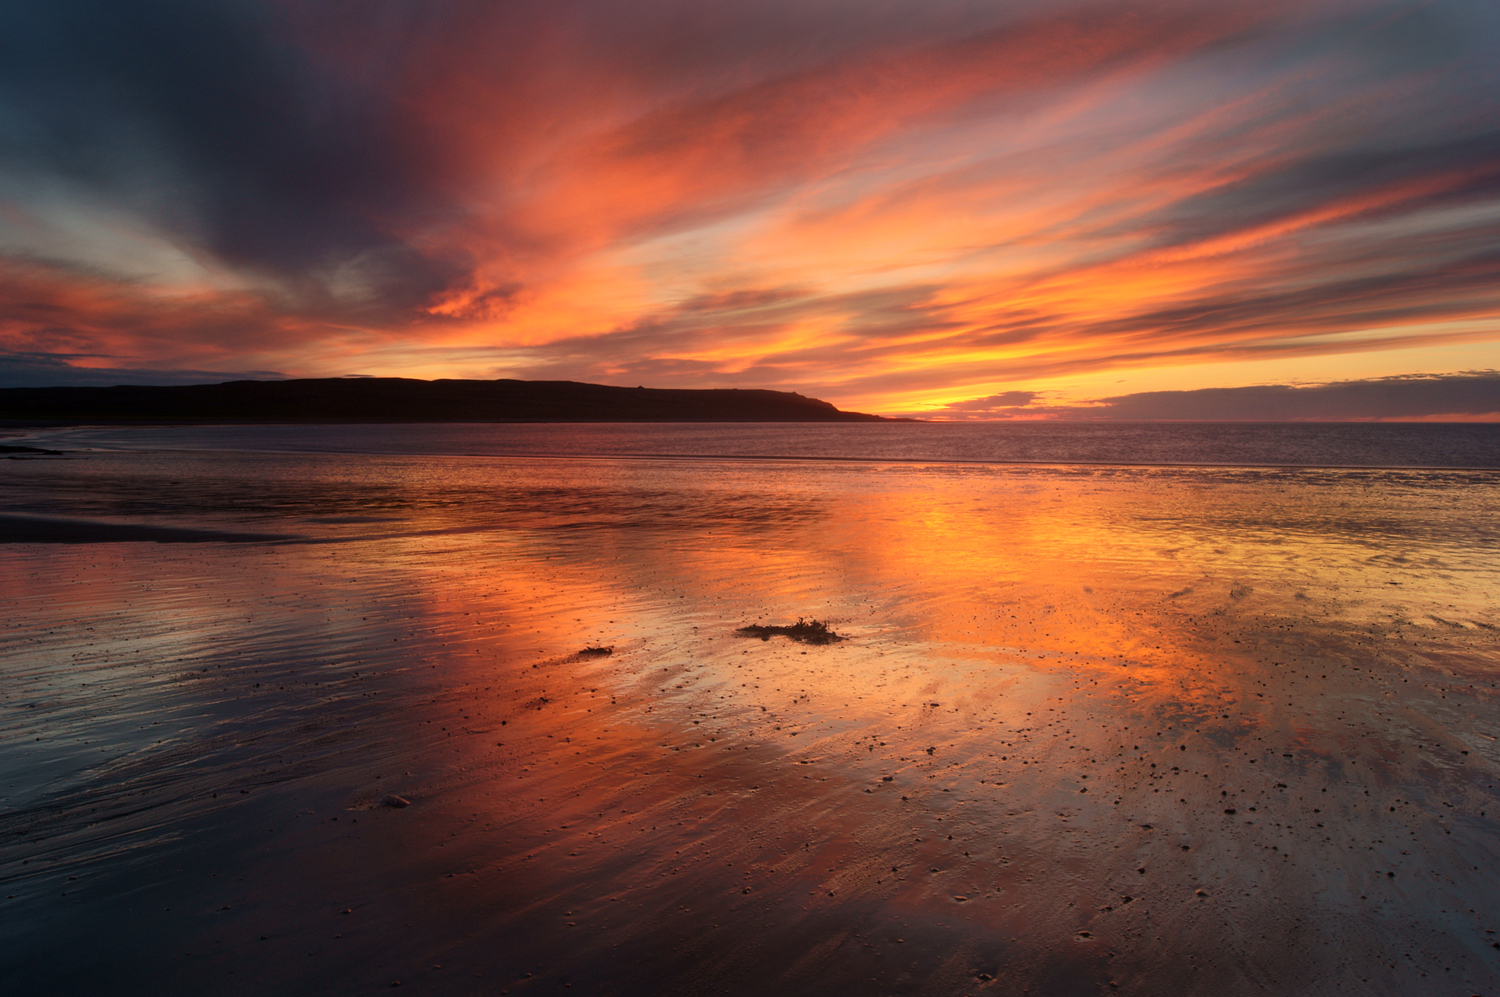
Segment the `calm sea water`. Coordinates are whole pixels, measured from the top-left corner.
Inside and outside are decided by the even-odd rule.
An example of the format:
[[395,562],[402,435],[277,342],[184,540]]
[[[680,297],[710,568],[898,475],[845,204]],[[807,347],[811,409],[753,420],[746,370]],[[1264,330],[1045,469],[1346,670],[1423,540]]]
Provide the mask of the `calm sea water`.
[[1123,424],[1060,423],[720,424],[440,424],[227,426],[74,428],[34,434],[30,438],[60,446],[144,450],[198,450],[412,455],[716,457],[931,462],[1318,467],[1500,468],[1500,424],[1127,423]]

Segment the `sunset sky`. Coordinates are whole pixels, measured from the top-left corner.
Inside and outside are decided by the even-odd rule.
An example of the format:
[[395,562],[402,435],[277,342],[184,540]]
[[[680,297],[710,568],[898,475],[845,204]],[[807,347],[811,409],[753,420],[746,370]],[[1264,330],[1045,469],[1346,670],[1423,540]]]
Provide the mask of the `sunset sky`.
[[240,377],[360,375],[556,379],[657,387],[765,387],[799,391],[860,411],[954,419],[1116,413],[1133,417],[1500,418],[1500,5],[1490,0],[1195,0],[693,0],[13,0],[0,6],[0,385],[205,382]]

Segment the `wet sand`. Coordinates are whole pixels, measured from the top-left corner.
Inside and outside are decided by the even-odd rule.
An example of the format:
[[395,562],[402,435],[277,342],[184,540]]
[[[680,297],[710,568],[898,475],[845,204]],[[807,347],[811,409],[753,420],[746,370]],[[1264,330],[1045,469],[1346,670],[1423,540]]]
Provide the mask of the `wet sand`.
[[[1500,478],[1484,474],[757,465],[707,462],[337,460],[130,455],[7,465],[5,516],[95,524],[85,543],[9,542],[0,547],[0,586],[10,611],[0,632],[0,970],[18,993],[364,993],[368,992],[678,994],[1490,993],[1500,988],[1499,750],[1500,562],[1491,528]],[[790,625],[800,617],[824,620],[848,640],[824,645],[736,637],[744,625]],[[120,529],[205,531],[201,543],[100,542]]]
[[166,526],[0,514],[0,544],[83,544],[128,542],[187,543],[229,542],[233,543],[262,542],[298,539],[295,535],[285,535],[186,528]]

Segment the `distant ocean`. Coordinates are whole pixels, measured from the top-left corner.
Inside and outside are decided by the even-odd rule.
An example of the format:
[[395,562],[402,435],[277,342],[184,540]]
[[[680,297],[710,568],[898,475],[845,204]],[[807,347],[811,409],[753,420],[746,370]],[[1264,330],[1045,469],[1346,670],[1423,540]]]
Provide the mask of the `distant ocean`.
[[726,458],[911,462],[1299,467],[1352,467],[1500,469],[1500,424],[1255,423],[1026,423],[765,424],[761,423],[620,424],[459,424],[293,425],[69,428],[30,434],[29,439],[63,448],[466,456]]

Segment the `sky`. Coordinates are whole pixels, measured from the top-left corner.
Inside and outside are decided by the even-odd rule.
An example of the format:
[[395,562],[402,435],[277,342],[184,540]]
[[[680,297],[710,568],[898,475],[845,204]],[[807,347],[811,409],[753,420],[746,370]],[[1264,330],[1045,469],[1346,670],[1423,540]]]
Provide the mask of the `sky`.
[[0,6],[0,385],[198,383],[241,377],[381,376],[564,379],[647,387],[755,387],[798,391],[854,410],[929,418],[1127,418],[1500,419],[1500,4],[1492,0],[1140,0],[544,0],[12,0]]

